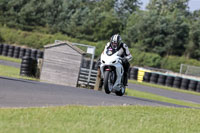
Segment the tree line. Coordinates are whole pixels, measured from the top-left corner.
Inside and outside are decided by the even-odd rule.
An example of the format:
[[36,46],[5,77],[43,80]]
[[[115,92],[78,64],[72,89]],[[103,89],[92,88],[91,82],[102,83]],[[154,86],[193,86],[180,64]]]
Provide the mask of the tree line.
[[29,31],[40,30],[41,27],[46,28],[45,32],[53,34],[58,32],[74,38],[82,39],[95,42],[108,40],[112,35],[117,33],[121,34],[124,41],[131,48],[144,52],[156,53],[162,57],[171,56],[169,55],[182,56],[189,58],[200,59],[200,12],[199,10],[192,12],[189,9],[188,4],[189,0],[150,0],[146,10],[140,10],[141,3],[142,4],[140,0],[0,0],[0,23],[9,27]]

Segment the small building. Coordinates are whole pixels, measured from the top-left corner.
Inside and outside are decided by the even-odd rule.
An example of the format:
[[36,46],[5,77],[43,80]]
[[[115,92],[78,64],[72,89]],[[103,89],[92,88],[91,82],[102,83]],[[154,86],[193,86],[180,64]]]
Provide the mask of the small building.
[[70,86],[75,87],[77,86],[78,80],[81,64],[83,58],[84,52],[80,49],[72,45],[72,43],[68,42],[60,42],[54,44],[46,45],[44,51],[44,57],[41,72],[40,78],[42,81],[46,81],[52,83],[53,83]]

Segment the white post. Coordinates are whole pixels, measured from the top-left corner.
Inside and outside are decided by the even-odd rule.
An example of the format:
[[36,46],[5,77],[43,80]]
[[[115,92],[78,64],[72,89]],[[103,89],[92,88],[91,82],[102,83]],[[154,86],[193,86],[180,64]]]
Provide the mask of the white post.
[[90,61],[90,66],[88,78],[87,84],[88,86],[90,81],[92,69],[94,59],[95,47],[93,47],[93,51],[91,52],[92,56],[91,63]]
[[180,72],[178,73],[182,74],[182,70],[183,64],[181,64],[180,68]]

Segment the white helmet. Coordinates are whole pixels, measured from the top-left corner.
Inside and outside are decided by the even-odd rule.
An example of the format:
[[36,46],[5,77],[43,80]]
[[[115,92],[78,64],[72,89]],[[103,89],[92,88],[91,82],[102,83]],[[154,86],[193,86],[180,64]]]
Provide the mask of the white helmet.
[[111,47],[115,49],[119,47],[117,46],[119,46],[121,42],[121,38],[119,34],[116,34],[112,36],[110,40],[111,46]]

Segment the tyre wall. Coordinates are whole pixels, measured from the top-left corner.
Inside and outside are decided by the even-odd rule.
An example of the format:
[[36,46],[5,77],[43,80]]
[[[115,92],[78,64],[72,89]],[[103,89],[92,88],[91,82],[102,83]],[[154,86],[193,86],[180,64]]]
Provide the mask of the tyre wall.
[[161,73],[151,72],[144,72],[143,80],[141,81],[146,82],[147,82],[160,85],[176,88],[185,90],[189,90],[193,91],[200,92],[200,81],[199,81],[192,79],[184,78],[179,76],[169,75]]
[[34,58],[43,58],[43,53],[44,55],[43,51],[36,49],[25,48],[17,46],[5,44],[0,44],[0,55],[5,56],[11,57],[14,58],[21,58],[22,60],[23,56],[26,56]]
[[33,77],[36,78],[37,66],[37,59],[35,58],[30,57],[26,56],[25,56],[21,58],[23,59],[22,60],[20,70],[20,75],[23,76]]

